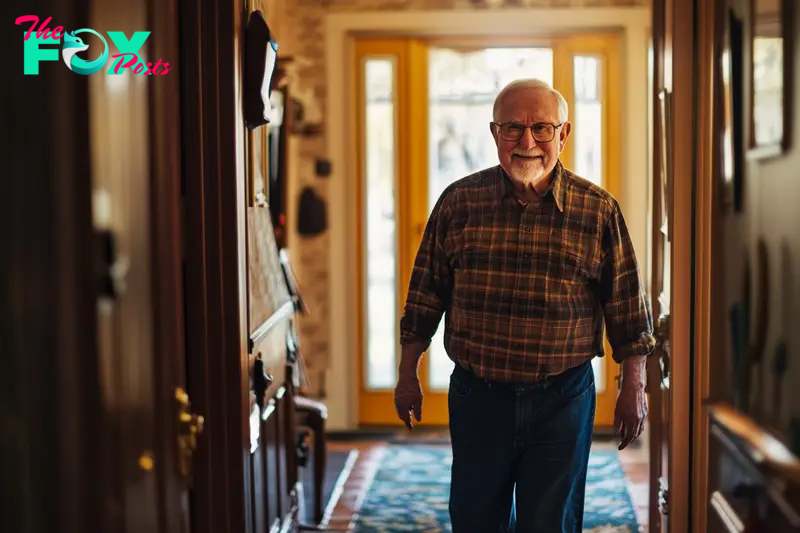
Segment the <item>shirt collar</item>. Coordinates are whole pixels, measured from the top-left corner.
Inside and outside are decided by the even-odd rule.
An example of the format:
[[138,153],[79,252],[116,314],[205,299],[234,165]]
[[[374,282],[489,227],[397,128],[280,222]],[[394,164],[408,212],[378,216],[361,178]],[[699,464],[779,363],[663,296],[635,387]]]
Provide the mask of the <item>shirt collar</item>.
[[[560,211],[564,213],[566,195],[567,173],[560,160],[559,160],[553,170],[554,175],[548,188],[542,197],[543,198],[549,194],[553,195],[557,206]],[[507,196],[513,197],[513,185],[510,180],[505,171],[498,165],[497,177],[495,182],[494,201],[496,207]]]

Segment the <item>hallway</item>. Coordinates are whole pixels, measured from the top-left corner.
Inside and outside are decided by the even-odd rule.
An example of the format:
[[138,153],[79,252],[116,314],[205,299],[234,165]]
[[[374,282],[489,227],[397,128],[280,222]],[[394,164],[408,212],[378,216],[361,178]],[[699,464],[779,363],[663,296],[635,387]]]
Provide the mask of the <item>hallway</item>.
[[[383,533],[441,533],[450,529],[446,496],[461,488],[461,520],[505,521],[506,509],[465,488],[495,484],[503,504],[509,501],[508,444],[516,452],[545,444],[553,454],[529,454],[514,476],[531,481],[527,520],[561,520],[574,482],[587,473],[586,532],[645,533],[800,533],[800,282],[800,141],[800,8],[795,0],[42,0],[6,0],[9,44],[0,135],[3,192],[0,196],[0,468],[2,533],[300,533],[304,531]],[[446,425],[459,426],[471,456],[453,455]],[[537,77],[556,88],[532,84],[497,98],[510,80]],[[422,409],[427,415],[409,436],[400,418]],[[560,492],[560,506],[541,504],[540,491]],[[644,433],[619,454],[618,444]]]
[[[335,437],[329,441],[329,453],[348,453],[354,450],[358,454],[352,469],[342,472],[343,482],[340,493],[334,494],[329,506],[329,517],[325,531],[330,532],[358,532],[358,516],[386,452],[389,446],[402,446],[397,439],[364,438],[355,434],[339,441]],[[648,533],[648,460],[646,448],[640,445],[635,445],[620,452],[620,460],[623,467],[631,498],[636,510],[636,518],[639,524],[638,532]],[[416,437],[406,437],[401,433],[398,438],[409,443],[432,443],[440,446],[449,440],[444,432],[433,430]],[[600,438],[595,445],[602,449],[614,449],[613,443]],[[416,504],[424,506],[424,501]]]

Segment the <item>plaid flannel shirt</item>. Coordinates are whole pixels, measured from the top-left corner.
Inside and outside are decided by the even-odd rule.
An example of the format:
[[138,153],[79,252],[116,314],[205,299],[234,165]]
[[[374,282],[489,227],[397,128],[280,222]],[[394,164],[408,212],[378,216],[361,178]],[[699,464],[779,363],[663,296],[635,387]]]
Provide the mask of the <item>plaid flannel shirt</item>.
[[619,363],[631,355],[649,355],[655,347],[651,311],[628,230],[616,199],[603,189],[565,169],[559,161],[549,188],[540,200],[522,206],[514,196],[512,185],[500,166],[486,169],[456,181],[443,192],[430,215],[413,267],[405,309],[400,322],[401,344],[421,342],[427,345],[445,315],[444,345],[450,359],[485,379],[519,383],[531,382],[559,373],[604,354],[603,332],[607,328],[613,358]]

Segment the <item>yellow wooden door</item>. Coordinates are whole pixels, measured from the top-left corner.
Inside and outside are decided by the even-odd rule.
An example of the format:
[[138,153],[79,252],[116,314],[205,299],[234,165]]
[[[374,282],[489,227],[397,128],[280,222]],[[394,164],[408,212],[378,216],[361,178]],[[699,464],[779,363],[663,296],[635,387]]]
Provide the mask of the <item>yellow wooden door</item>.
[[[566,166],[578,174],[599,184],[619,199],[621,188],[621,97],[620,38],[614,35],[572,37],[561,40],[556,47],[556,63],[563,66],[555,70],[554,79],[555,86],[563,95],[569,104],[570,120],[573,124],[573,132],[561,159]],[[593,362],[595,373],[597,396],[595,428],[608,428],[613,426],[618,386],[616,378],[619,374],[619,367],[611,356],[611,348],[605,340],[605,358],[596,358]]]
[[[618,36],[607,35],[512,41],[486,40],[356,39],[354,59],[354,114],[357,145],[357,216],[360,239],[358,314],[361,333],[359,347],[359,422],[363,425],[399,425],[393,406],[393,393],[400,351],[398,327],[413,262],[426,221],[437,198],[450,183],[477,170],[497,164],[495,147],[488,128],[494,96],[509,80],[534,76],[552,84],[563,93],[569,105],[574,134],[561,158],[565,165],[617,195],[619,188],[620,158],[620,76]],[[453,364],[444,352],[441,325],[419,367],[424,396],[422,425],[447,426],[447,389]],[[612,426],[618,368],[610,356],[594,361],[598,401],[596,427]]]

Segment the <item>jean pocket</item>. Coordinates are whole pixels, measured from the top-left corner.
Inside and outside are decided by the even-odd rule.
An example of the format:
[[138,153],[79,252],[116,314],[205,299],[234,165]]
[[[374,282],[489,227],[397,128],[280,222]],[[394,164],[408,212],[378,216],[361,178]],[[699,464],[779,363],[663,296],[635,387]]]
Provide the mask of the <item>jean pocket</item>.
[[567,376],[563,383],[559,383],[556,389],[556,393],[560,400],[567,402],[575,401],[583,397],[588,393],[595,390],[595,383],[593,369],[590,363],[586,363],[584,367],[571,371],[575,375]]
[[450,391],[460,397],[466,397],[470,395],[474,389],[476,383],[472,382],[466,382],[466,380],[459,378],[454,371],[450,378]]

